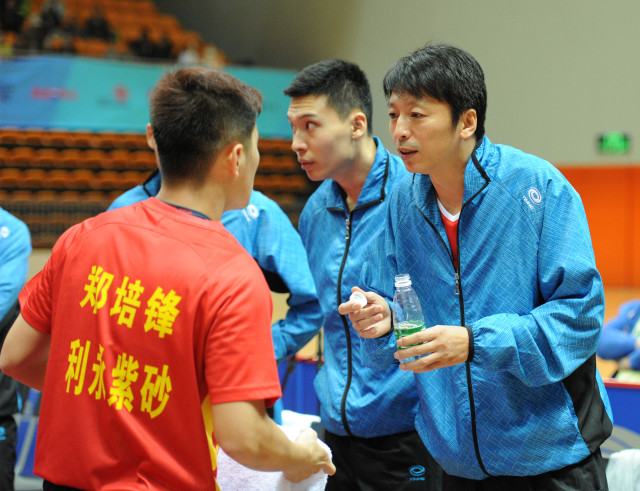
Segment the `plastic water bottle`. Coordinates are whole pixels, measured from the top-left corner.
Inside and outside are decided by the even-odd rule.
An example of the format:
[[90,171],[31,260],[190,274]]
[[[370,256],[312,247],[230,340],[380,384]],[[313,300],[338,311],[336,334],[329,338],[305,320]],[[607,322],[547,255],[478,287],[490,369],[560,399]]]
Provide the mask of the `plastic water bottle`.
[[[395,292],[393,302],[393,323],[396,340],[408,335],[421,331],[425,328],[425,324],[421,306],[418,298],[412,287],[411,279],[409,274],[400,274],[395,277]],[[408,362],[417,360],[420,356],[416,356],[400,360],[403,362]],[[398,348],[401,350],[411,346],[407,346]]]

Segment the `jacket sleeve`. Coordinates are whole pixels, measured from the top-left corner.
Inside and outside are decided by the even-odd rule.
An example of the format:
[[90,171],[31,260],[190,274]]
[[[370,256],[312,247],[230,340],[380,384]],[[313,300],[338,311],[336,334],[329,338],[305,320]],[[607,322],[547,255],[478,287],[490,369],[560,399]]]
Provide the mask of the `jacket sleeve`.
[[[308,262],[306,251],[299,235],[286,214],[275,203],[271,206],[264,206],[260,211],[253,236],[256,242],[254,258],[265,274],[272,290],[288,292],[289,296],[287,301],[289,308],[284,319],[277,320],[272,326],[272,333],[276,358],[279,362],[287,357],[292,356],[318,333],[322,323],[322,314],[314,282]],[[280,286],[277,288],[271,287],[274,283]]]
[[544,212],[538,226],[537,275],[538,299],[527,313],[499,313],[482,318],[472,324],[474,336],[474,364],[493,370],[506,370],[529,386],[540,386],[562,380],[572,373],[595,353],[601,331],[604,314],[604,295],[601,277],[597,269],[585,212],[579,195],[558,173],[547,180]]
[[28,258],[32,250],[30,234],[27,225],[4,210],[0,209],[0,319],[2,319],[16,302],[19,293],[25,283],[28,271]]

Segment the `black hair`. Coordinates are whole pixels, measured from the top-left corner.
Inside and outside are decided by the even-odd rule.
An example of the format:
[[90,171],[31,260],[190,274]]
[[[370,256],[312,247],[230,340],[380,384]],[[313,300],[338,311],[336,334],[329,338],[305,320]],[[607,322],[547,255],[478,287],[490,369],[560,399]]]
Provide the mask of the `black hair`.
[[372,100],[370,86],[365,74],[356,64],[338,59],[332,59],[323,61],[307,66],[299,72],[289,86],[284,90],[284,94],[290,97],[302,97],[310,95],[327,96],[327,104],[337,112],[341,119],[346,119],[353,110],[360,110],[366,115],[368,135],[372,134]]
[[190,67],[167,73],[158,82],[151,93],[150,108],[150,119],[163,177],[166,181],[189,180],[196,182],[204,179],[212,161],[225,146],[233,141],[248,142],[255,126],[257,117],[262,109],[262,94],[254,88],[228,74],[218,70],[199,67]]
[[402,58],[386,73],[383,83],[384,94],[388,101],[392,93],[406,93],[418,98],[426,96],[448,104],[451,108],[451,114],[454,128],[463,112],[469,109],[475,109],[477,116],[477,127],[474,135],[478,141],[484,137],[487,100],[487,94],[483,71],[476,59],[463,50],[447,44],[435,44],[425,46]]

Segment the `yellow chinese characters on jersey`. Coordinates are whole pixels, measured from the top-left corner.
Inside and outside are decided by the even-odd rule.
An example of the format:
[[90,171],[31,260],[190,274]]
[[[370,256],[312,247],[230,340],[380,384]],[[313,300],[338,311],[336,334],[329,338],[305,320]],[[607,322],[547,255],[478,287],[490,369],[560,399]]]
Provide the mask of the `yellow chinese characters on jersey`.
[[140,285],[140,280],[129,283],[129,277],[125,275],[122,285],[116,291],[116,300],[114,305],[110,310],[110,315],[119,314],[118,320],[118,324],[124,324],[131,329],[133,322],[137,309],[141,306],[139,299],[145,288]]
[[177,296],[173,290],[164,295],[162,289],[158,287],[147,303],[148,307],[145,311],[147,318],[144,328],[147,332],[153,329],[157,331],[160,338],[163,338],[167,334],[173,334],[172,326],[179,312],[176,306],[182,298]]
[[[84,393],[83,388],[86,370],[90,354],[91,342],[88,340],[83,343],[78,339],[70,343],[69,363],[65,377],[69,394],[72,382],[74,385],[73,395],[80,396],[92,397],[97,401],[105,398],[110,406],[117,410],[125,410],[132,412],[136,407],[142,412],[147,413],[152,419],[162,414],[169,400],[172,389],[172,383],[169,373],[170,369],[168,365],[164,365],[160,368],[150,365],[146,365],[142,368],[145,374],[144,381],[139,375],[139,363],[132,355],[125,353],[118,354],[116,366],[108,370],[104,361],[104,349],[100,344],[93,354],[96,361],[92,366],[94,377],[92,382]],[[110,377],[105,376],[110,373]]]
[[132,281],[129,276],[124,276],[119,287],[115,288],[114,300],[110,303],[109,296],[114,276],[115,275],[106,271],[99,265],[93,265],[84,288],[85,294],[79,305],[84,308],[88,303],[92,308],[95,315],[102,308],[109,304],[109,313],[112,317],[117,314],[117,324],[126,326],[130,328],[134,327],[135,317],[138,310],[146,299],[145,317],[143,327],[145,332],[155,331],[160,339],[173,333],[173,325],[180,312],[177,307],[182,298],[172,289],[166,293],[160,286],[156,286],[149,298],[142,298],[147,288],[138,280]]
[[132,408],[133,394],[131,388],[131,383],[137,381],[138,377],[138,362],[132,357],[124,353],[118,356],[117,365],[112,371],[113,382],[110,391],[111,395],[108,400],[109,406],[116,404],[116,409],[122,409],[123,405],[130,413]]
[[97,313],[98,309],[102,308],[105,304],[107,300],[107,293],[113,279],[113,275],[104,271],[102,267],[93,265],[88,277],[89,283],[85,285],[84,290],[86,291],[86,295],[80,304],[83,308],[88,301],[93,308],[93,314]]
[[71,343],[71,352],[68,357],[69,365],[65,377],[67,384],[66,392],[69,392],[71,383],[75,383],[74,392],[77,395],[82,392],[84,381],[89,350],[91,343],[87,340],[85,345],[81,346],[79,340],[76,340]]
[[[137,410],[148,414],[150,418],[155,418],[162,414],[169,402],[172,385],[169,365],[155,366],[146,364],[141,368],[136,353],[106,353],[103,345],[92,346],[91,341],[76,339],[70,343],[67,369],[65,374],[66,392],[78,396],[92,397],[96,401],[106,401],[111,408],[130,412]],[[173,334],[173,326],[180,312],[178,306],[182,298],[172,288],[165,292],[160,286],[143,284],[140,280],[124,275],[117,277],[99,265],[93,265],[88,275],[80,303],[80,308],[91,308],[93,314],[106,307],[114,323],[132,330],[139,329],[146,333],[158,335],[156,339],[166,339]],[[105,360],[117,360],[114,366],[108,366]],[[136,317],[139,309],[143,309],[144,316]]]

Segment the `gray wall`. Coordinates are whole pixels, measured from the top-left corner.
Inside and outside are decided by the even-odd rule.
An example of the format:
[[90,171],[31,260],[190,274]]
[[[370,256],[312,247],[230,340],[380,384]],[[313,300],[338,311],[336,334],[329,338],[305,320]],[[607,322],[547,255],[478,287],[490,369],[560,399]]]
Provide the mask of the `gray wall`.
[[[640,161],[640,118],[636,113],[640,106],[640,1],[636,0],[447,0],[183,0],[179,2],[156,0],[159,10],[179,16],[184,27],[200,32],[206,40],[217,45],[236,63],[249,62],[260,66],[296,69],[326,58],[338,57],[357,62],[368,75],[374,95],[374,131],[393,149],[388,133],[385,102],[380,87],[385,72],[398,58],[429,41],[447,42],[467,50],[479,60],[485,72],[489,96],[487,135],[496,143],[506,143],[543,157],[557,164],[586,163],[627,163]],[[609,130],[625,131],[635,138],[629,154],[621,156],[601,156],[595,144],[598,133]]]

